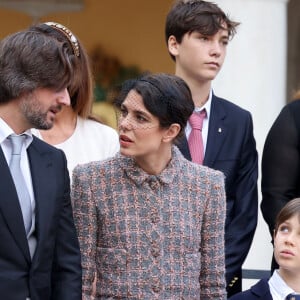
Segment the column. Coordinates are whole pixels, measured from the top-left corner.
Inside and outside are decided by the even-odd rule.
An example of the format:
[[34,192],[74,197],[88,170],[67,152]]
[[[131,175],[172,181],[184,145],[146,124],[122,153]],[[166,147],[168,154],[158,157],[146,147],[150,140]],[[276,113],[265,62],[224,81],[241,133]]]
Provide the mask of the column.
[[[287,6],[288,0],[214,0],[232,19],[241,23],[233,40],[229,43],[227,55],[223,68],[213,84],[215,94],[225,98],[248,110],[252,113],[254,125],[254,132],[257,143],[257,147],[259,154],[259,168],[265,138],[273,122],[286,102],[287,37]],[[259,222],[250,252],[244,265],[244,269],[269,270],[270,266],[272,253],[271,238],[259,208]],[[254,281],[243,280],[243,289],[247,288]],[[258,182],[259,192],[259,203],[261,200],[261,194],[260,190],[261,178]]]

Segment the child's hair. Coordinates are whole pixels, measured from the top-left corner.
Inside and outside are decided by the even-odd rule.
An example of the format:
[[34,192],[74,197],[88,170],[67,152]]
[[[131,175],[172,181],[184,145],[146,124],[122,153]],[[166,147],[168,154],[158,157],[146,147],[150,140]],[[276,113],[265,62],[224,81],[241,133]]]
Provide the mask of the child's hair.
[[298,216],[299,224],[300,222],[300,198],[296,198],[290,201],[282,208],[277,216],[275,224],[275,234],[276,236],[279,226],[287,220],[296,215]]

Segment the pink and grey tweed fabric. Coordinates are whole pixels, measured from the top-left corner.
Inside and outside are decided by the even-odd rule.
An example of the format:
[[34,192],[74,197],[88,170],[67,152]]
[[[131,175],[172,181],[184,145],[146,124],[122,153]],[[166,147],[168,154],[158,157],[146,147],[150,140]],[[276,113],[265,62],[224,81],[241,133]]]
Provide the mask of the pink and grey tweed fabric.
[[82,255],[83,277],[83,299],[91,299],[92,285],[95,272],[97,273],[97,286],[96,299],[190,299],[219,299],[226,299],[225,283],[224,246],[225,201],[224,178],[222,173],[203,166],[192,163],[183,158],[178,149],[174,146],[172,150],[172,159],[165,170],[159,176],[149,175],[137,166],[133,159],[117,154],[114,158],[99,162],[93,162],[75,167],[73,174],[73,188],[72,196],[75,222],[77,227]]

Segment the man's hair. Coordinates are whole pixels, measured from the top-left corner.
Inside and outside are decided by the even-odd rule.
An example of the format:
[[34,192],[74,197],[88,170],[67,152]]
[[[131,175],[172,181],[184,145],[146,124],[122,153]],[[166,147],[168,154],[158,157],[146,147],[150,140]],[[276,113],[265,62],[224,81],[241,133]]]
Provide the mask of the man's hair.
[[275,235],[276,235],[280,225],[286,221],[287,220],[296,215],[298,218],[299,224],[300,222],[300,198],[295,198],[287,203],[280,211],[277,216],[275,224]]
[[[165,26],[165,38],[167,43],[170,36],[174,36],[177,42],[181,43],[183,36],[187,33],[191,33],[195,31],[207,36],[211,36],[218,32],[221,28],[227,30],[229,37],[233,37],[236,32],[236,27],[240,24],[229,19],[229,18],[215,3],[199,0],[177,0],[170,10],[167,16]],[[175,58],[171,55],[173,59]]]
[[40,33],[28,30],[24,30],[8,36],[0,42],[0,103],[4,103],[30,93],[39,88],[49,88],[58,91],[69,86],[72,75],[72,66],[65,48],[63,48],[61,43],[55,39]]

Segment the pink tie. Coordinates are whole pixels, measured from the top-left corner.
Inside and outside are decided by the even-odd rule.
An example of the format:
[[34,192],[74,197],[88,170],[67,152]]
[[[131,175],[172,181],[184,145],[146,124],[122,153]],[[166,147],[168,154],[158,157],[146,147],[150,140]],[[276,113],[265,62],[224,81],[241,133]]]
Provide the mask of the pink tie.
[[189,119],[189,122],[192,128],[188,141],[190,153],[191,153],[192,161],[196,163],[201,164],[203,163],[204,155],[204,151],[202,135],[202,131],[203,121],[206,116],[206,112],[204,108],[200,113],[198,112],[194,112]]

